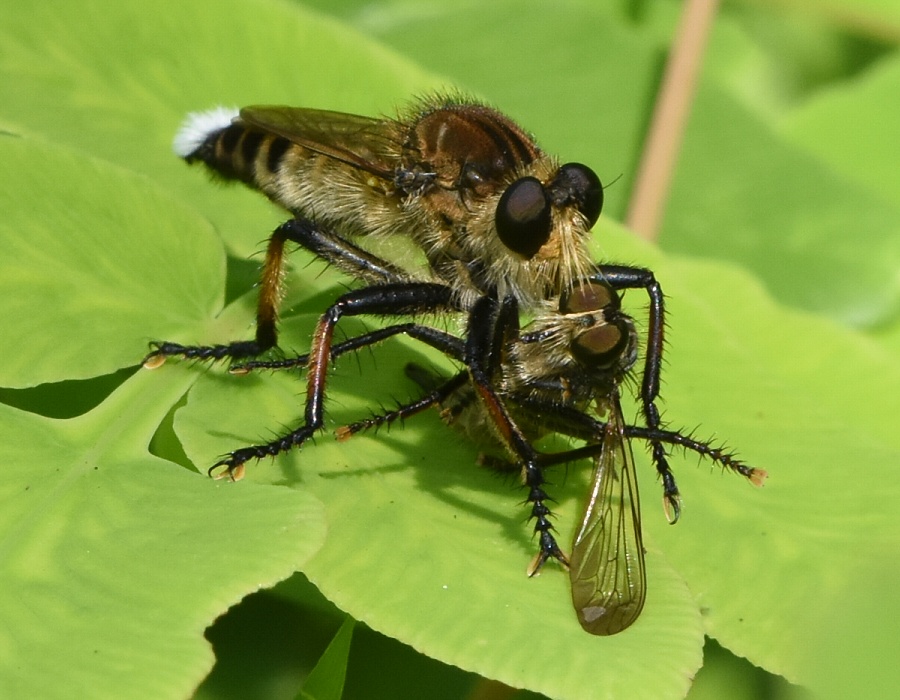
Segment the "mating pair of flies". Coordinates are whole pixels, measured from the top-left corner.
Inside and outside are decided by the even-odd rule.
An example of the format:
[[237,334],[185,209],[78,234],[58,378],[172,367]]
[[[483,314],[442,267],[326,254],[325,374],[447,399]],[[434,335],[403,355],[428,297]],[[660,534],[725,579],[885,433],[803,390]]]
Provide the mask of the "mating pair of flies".
[[[175,151],[189,162],[201,161],[219,178],[241,181],[260,191],[293,215],[270,236],[260,285],[255,339],[208,347],[156,342],[144,365],[155,368],[168,357],[231,361],[233,373],[263,368],[306,368],[307,393],[302,425],[271,442],[236,449],[214,465],[209,473],[239,479],[247,462],[299,447],[324,426],[323,414],[329,365],[342,355],[402,334],[435,348],[463,367],[452,378],[422,378],[422,372],[408,367],[423,386],[419,399],[337,430],[339,439],[438,406],[446,420],[496,456],[488,461],[520,470],[539,546],[527,572],[533,576],[549,558],[569,568],[575,611],[584,630],[599,635],[615,634],[635,622],[645,602],[646,582],[638,493],[630,438],[645,440],[662,483],[665,512],[671,523],[679,519],[680,497],[667,455],[669,445],[695,451],[761,485],[766,475],[709,443],[663,428],[657,406],[664,339],[664,298],[650,269],[595,263],[589,255],[589,233],[602,211],[603,187],[593,171],[580,163],[559,164],[514,122],[494,109],[464,99],[435,96],[418,101],[400,118],[372,118],[311,109],[259,107],[192,114],[175,140]],[[308,354],[295,358],[257,359],[277,345],[277,322],[285,248],[290,241],[353,277],[359,288],[339,296],[318,320]],[[545,467],[587,458],[593,460],[594,472],[583,518],[568,556],[556,542],[544,474]],[[619,388],[638,360],[638,339],[633,320],[621,309],[620,294],[627,289],[645,289],[651,303],[639,397],[643,425],[629,425],[622,416]],[[372,243],[403,236],[424,254],[428,264],[413,270],[375,254]],[[374,316],[394,320],[388,325],[336,343],[333,336],[341,317]],[[585,445],[553,454],[538,451],[535,442],[552,433],[579,439]],[[437,315],[459,319],[460,335],[414,320]]]

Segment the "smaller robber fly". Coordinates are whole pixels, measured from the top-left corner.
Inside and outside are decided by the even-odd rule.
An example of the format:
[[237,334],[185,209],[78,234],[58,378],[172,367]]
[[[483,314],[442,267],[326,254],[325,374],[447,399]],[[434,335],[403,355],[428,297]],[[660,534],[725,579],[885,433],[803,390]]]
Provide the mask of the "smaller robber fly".
[[[541,548],[527,570],[533,576],[551,555],[569,568],[573,603],[581,626],[591,634],[610,635],[624,630],[637,619],[645,602],[646,584],[638,488],[630,440],[637,437],[654,445],[663,443],[691,450],[761,485],[767,473],[748,466],[723,449],[678,432],[628,424],[621,413],[620,388],[634,367],[639,349],[633,320],[622,311],[620,297],[600,273],[577,284],[572,290],[545,302],[534,321],[520,333],[516,318],[510,316],[504,342],[489,361],[493,384],[528,443],[554,433],[585,441],[584,447],[539,455],[540,468],[585,458],[594,459],[593,477],[584,512],[569,555]],[[339,439],[413,415],[431,406],[440,406],[445,420],[488,449],[516,459],[496,429],[488,406],[479,399],[465,372],[439,384],[412,365],[407,372],[430,391],[418,401],[338,429]],[[667,492],[663,503],[671,522],[678,518],[678,506]],[[444,347],[448,355],[460,355],[461,346],[448,337]],[[486,456],[484,463],[500,467],[522,467]],[[538,533],[543,536],[540,523],[542,513],[532,511]]]

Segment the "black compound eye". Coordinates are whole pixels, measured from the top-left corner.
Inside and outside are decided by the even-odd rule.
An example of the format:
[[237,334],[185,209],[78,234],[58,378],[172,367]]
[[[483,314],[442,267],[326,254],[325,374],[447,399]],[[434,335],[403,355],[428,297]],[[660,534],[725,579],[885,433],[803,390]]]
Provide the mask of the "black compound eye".
[[573,203],[588,222],[589,229],[597,222],[603,205],[603,188],[598,176],[587,166],[577,163],[567,163],[560,168],[552,185],[553,192],[561,201]]
[[541,182],[533,177],[524,177],[510,185],[499,200],[495,216],[496,228],[501,241],[511,250],[526,258],[532,258],[549,239],[551,227],[551,202]]

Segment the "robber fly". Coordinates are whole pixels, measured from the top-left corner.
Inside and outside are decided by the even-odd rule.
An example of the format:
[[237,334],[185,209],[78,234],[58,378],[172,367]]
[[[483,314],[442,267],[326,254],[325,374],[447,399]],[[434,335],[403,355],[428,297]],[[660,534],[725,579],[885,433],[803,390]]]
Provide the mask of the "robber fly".
[[[220,179],[246,182],[291,212],[292,218],[277,228],[269,238],[259,291],[255,338],[222,345],[188,346],[170,342],[154,343],[143,364],[152,369],[170,357],[243,362],[277,345],[277,318],[286,243],[293,242],[347,273],[364,286],[339,298],[322,316],[313,335],[310,353],[301,360],[307,371],[307,402],[303,426],[271,442],[235,451],[216,465],[233,477],[247,460],[275,454],[299,445],[322,426],[327,369],[333,355],[333,333],[340,318],[353,315],[406,316],[413,314],[456,314],[465,319],[466,333],[480,338],[471,348],[473,382],[487,395],[495,397],[479,364],[483,346],[493,333],[493,299],[509,299],[526,311],[594,269],[588,253],[589,232],[602,209],[603,191],[597,175],[583,164],[558,162],[542,151],[521,127],[491,107],[457,98],[431,97],[421,100],[397,118],[373,118],[319,110],[261,106],[191,115],[175,140],[175,151],[188,162],[201,162]],[[376,255],[369,244],[392,237],[410,241],[428,259],[425,269],[410,269]],[[250,361],[242,369],[267,364]]]
[[[277,343],[276,319],[286,242],[293,241],[357,279],[370,284],[432,282],[450,286],[455,309],[467,309],[484,294],[515,297],[526,309],[593,270],[588,251],[589,232],[602,208],[603,190],[597,175],[586,166],[572,162],[562,165],[542,151],[525,131],[502,113],[483,105],[459,99],[435,97],[423,99],[398,118],[374,118],[314,109],[262,106],[233,110],[220,109],[191,115],[175,139],[175,151],[189,163],[202,162],[220,179],[241,181],[258,190],[294,215],[270,237],[260,288],[256,340],[214,348],[181,348],[169,343],[158,348],[158,356],[179,355],[195,358],[241,358],[261,353]],[[410,240],[427,258],[428,270],[405,270],[365,249],[368,244],[399,235]],[[424,294],[418,302],[424,312],[445,305]]]
[[[176,138],[175,150],[188,162],[200,161],[222,179],[241,181],[257,189],[293,214],[269,238],[259,292],[255,338],[222,345],[191,346],[159,341],[143,361],[151,369],[170,357],[237,362],[236,372],[259,367],[301,367],[306,370],[307,393],[302,425],[271,441],[234,450],[212,466],[211,473],[239,478],[246,462],[297,448],[323,427],[328,367],[337,354],[372,344],[395,333],[405,333],[459,359],[467,369],[459,384],[467,382],[509,457],[521,467],[540,541],[539,565],[549,557],[566,560],[552,533],[540,457],[507,404],[514,398],[501,382],[499,351],[514,333],[520,313],[534,313],[549,299],[559,299],[596,273],[613,289],[644,288],[650,297],[648,334],[640,399],[647,429],[660,430],[658,398],[664,327],[663,294],[651,270],[591,262],[588,251],[589,233],[603,206],[603,188],[594,171],[578,163],[561,164],[543,152],[523,129],[493,108],[460,99],[433,97],[420,101],[397,119],[364,117],[325,111],[279,107],[257,107],[192,115]],[[277,361],[251,359],[277,345],[277,318],[286,243],[293,242],[352,276],[362,287],[341,295],[321,316],[314,330],[309,355]],[[414,323],[400,323],[341,344],[333,342],[337,323],[346,316],[408,317],[427,314],[459,317],[463,330],[461,340]],[[411,242],[427,258],[427,266],[415,270],[377,256],[371,243],[392,237]],[[679,495],[662,440],[650,436],[654,462],[662,479],[666,501],[677,519]]]
[[[621,308],[620,297],[600,273],[577,284],[569,291],[543,302],[535,320],[520,333],[513,318],[490,363],[493,384],[529,443],[553,433],[584,440],[585,446],[559,453],[541,453],[538,460],[541,467],[591,457],[595,467],[583,516],[568,557],[541,549],[527,571],[533,576],[551,555],[569,567],[573,603],[581,626],[591,634],[610,635],[622,631],[636,620],[645,604],[646,586],[639,497],[630,438],[640,438],[654,445],[662,443],[690,449],[761,485],[767,473],[748,466],[726,451],[687,435],[654,427],[628,425],[623,417],[619,391],[637,361],[638,341],[633,321]],[[408,368],[411,376],[430,391],[421,399],[392,411],[340,428],[338,437],[343,440],[361,431],[405,418],[434,405],[441,407],[444,419],[484,447],[516,460],[494,430],[484,402],[480,401],[465,372],[438,384],[415,367]],[[444,347],[446,354],[460,356],[461,346],[448,338]],[[499,466],[520,466],[489,457],[482,462]],[[672,518],[667,496],[663,503]]]

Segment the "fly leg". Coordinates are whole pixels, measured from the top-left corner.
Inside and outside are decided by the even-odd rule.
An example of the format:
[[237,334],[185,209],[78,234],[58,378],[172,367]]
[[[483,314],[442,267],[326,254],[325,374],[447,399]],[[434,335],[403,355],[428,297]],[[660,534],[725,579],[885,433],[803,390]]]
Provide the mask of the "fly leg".
[[307,363],[307,391],[303,424],[294,430],[270,442],[246,447],[231,452],[211,467],[210,474],[221,468],[220,476],[239,478],[247,461],[276,455],[301,445],[323,426],[327,374],[332,353],[334,328],[342,317],[361,315],[406,315],[429,312],[452,310],[452,290],[444,285],[421,283],[379,285],[350,292],[340,297],[320,318],[315,330]]
[[[646,290],[650,301],[645,360],[640,393],[640,399],[647,428],[652,432],[661,430],[661,418],[656,402],[659,396],[660,378],[664,340],[665,316],[663,292],[652,271],[642,268],[614,265],[600,265],[598,280],[608,282],[615,290],[641,288]],[[681,499],[674,475],[668,462],[668,456],[661,440],[650,438],[649,442],[652,458],[663,485],[663,500],[666,516],[670,523],[676,523],[681,513]]]
[[[338,344],[332,345],[330,357],[332,362],[341,355],[374,345],[390,337],[402,334],[425,343],[439,350],[449,357],[459,361],[463,360],[463,342],[458,338],[441,330],[413,323],[392,325],[350,338]],[[468,382],[468,372],[462,371],[418,399],[399,406],[393,410],[337,428],[336,438],[341,441],[348,439],[357,433],[410,417],[433,406],[442,404],[447,398]],[[231,372],[240,373],[261,369],[277,370],[306,367],[310,354],[271,361],[251,361],[234,366]]]
[[518,309],[514,297],[508,297],[501,303],[490,297],[481,297],[472,307],[469,315],[465,361],[476,396],[482,404],[500,442],[515,463],[520,466],[523,483],[528,491],[527,502],[531,504],[530,518],[534,520],[534,531],[539,537],[539,549],[527,570],[529,576],[535,575],[549,558],[554,558],[568,567],[568,560],[558,545],[552,532],[551,511],[547,503],[551,500],[544,488],[545,481],[539,456],[510,414],[494,387],[493,382],[504,360],[504,339],[514,338],[518,331]]
[[434,406],[440,406],[453,394],[468,383],[469,376],[467,371],[462,371],[416,400],[401,405],[393,409],[341,427],[336,432],[336,436],[339,441],[344,441],[360,432],[371,429],[377,429],[383,425],[389,426],[398,420],[402,421]]
[[[603,448],[602,441],[607,424],[575,408],[561,405],[557,402],[539,399],[529,396],[513,396],[508,400],[524,415],[530,415],[551,431],[589,442],[585,446],[553,453],[540,453],[541,466],[549,466],[576,461],[581,459],[598,457]],[[643,440],[650,443],[657,442],[688,450],[746,478],[755,485],[760,486],[767,476],[766,471],[748,465],[725,447],[708,441],[699,440],[692,435],[670,430],[648,428],[644,426],[622,425],[622,431],[625,438]]]
[[274,231],[269,240],[259,288],[256,319],[256,331],[254,340],[237,341],[225,344],[192,346],[169,342],[151,342],[152,351],[141,361],[146,368],[156,368],[168,357],[181,357],[186,359],[215,361],[225,359],[239,360],[257,356],[277,345],[278,306],[283,295],[282,282],[284,274],[285,245],[290,240],[358,279],[373,284],[401,284],[411,282],[399,269],[306,219],[296,218],[283,223]]
[[[341,355],[359,350],[365,347],[370,347],[391,337],[402,334],[421,341],[439,350],[449,357],[461,361],[463,357],[463,345],[461,340],[443,331],[427,326],[410,322],[392,325],[355,336],[331,346],[331,359],[335,360]],[[253,360],[234,365],[230,371],[235,374],[242,374],[257,370],[280,370],[306,367],[310,354],[275,360]]]

